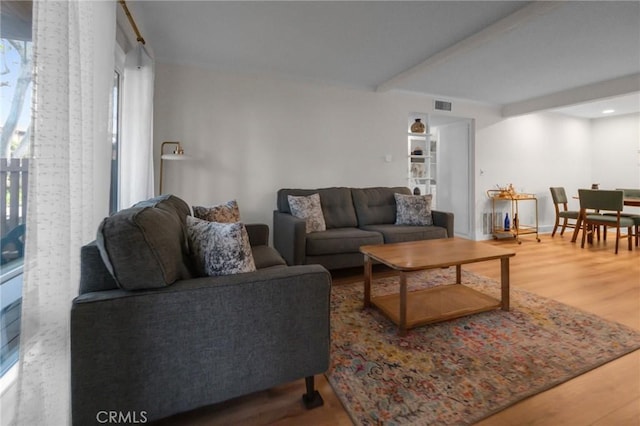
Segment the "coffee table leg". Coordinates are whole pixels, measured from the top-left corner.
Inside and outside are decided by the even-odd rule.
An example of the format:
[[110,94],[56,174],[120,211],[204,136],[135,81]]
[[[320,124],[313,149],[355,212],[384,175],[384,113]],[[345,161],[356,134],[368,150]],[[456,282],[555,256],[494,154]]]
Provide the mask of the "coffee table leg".
[[457,284],[461,284],[461,265],[456,265],[456,282]]
[[509,261],[509,257],[502,257],[501,260],[501,306],[503,311],[509,311],[510,307],[510,296],[509,292],[510,282]]
[[406,321],[407,311],[407,273],[400,271],[400,288],[399,325],[398,336],[405,336],[407,333]]
[[371,294],[370,290],[371,286],[372,264],[370,257],[366,254],[364,257],[364,308],[370,307],[371,303]]

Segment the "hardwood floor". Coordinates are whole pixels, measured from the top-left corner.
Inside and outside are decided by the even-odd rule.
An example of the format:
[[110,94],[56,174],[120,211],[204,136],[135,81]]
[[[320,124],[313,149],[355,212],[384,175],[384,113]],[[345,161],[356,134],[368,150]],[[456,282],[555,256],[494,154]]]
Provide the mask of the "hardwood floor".
[[[579,243],[570,243],[571,234],[568,230],[563,236],[542,235],[540,244],[532,237],[524,237],[521,246],[511,240],[491,241],[486,243],[514,248],[517,254],[511,261],[511,285],[550,298],[640,330],[640,247],[628,252],[624,240],[617,256],[614,252],[615,237],[581,249]],[[480,422],[481,426],[526,425],[553,425],[636,426],[640,424],[640,350],[627,355],[551,389],[522,401]],[[323,407],[308,411],[303,408],[300,400],[304,390],[304,380],[298,381],[170,418],[160,424],[189,425],[352,425],[350,419],[324,376],[316,376],[316,382],[325,402]],[[463,267],[469,270],[499,280],[499,263],[485,262]],[[358,269],[334,274],[333,286],[362,280],[362,271]]]

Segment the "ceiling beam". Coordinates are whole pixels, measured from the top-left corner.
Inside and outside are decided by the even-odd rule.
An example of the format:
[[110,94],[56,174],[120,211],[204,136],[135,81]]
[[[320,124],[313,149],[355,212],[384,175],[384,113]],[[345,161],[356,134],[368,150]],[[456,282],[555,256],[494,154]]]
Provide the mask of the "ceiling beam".
[[424,73],[435,67],[441,63],[461,54],[493,40],[514,29],[528,21],[545,14],[558,7],[563,1],[535,1],[476,33],[429,57],[419,64],[412,67],[400,73],[377,86],[376,92],[384,92],[396,88],[416,75]]
[[575,105],[587,102],[614,97],[640,91],[640,73],[627,76],[595,83],[566,90],[547,95],[505,105],[502,109],[502,117],[511,117],[549,109]]

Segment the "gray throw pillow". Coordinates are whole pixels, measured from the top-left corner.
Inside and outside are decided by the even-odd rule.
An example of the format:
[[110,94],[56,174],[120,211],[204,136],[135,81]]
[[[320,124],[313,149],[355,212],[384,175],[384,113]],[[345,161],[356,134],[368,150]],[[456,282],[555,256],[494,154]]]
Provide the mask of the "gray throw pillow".
[[246,229],[243,223],[239,222],[231,223],[225,223],[211,222],[192,217],[187,217],[187,230],[195,259],[196,267],[202,275],[212,276],[227,275],[255,271],[256,269]]
[[309,196],[296,196],[288,195],[288,201],[292,215],[298,218],[305,219],[306,223],[306,233],[317,232],[326,230],[326,225],[321,206],[319,193],[316,193]]
[[226,203],[209,207],[197,206],[193,207],[194,216],[197,218],[212,222],[227,223],[240,222],[240,217],[239,208],[236,200],[231,200]]
[[432,195],[430,194],[417,196],[400,194],[396,193],[394,195],[396,203],[396,220],[395,224],[402,225],[420,225],[424,226],[433,225],[433,221],[431,211],[431,207]]

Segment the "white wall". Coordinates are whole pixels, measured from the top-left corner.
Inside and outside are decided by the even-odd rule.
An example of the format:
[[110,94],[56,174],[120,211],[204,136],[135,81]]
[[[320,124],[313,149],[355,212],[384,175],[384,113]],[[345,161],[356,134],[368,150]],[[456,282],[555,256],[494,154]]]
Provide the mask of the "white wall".
[[[156,182],[158,177],[160,143],[165,140],[181,140],[187,154],[196,159],[189,162],[165,162],[164,192],[176,194],[192,205],[210,205],[237,198],[243,221],[271,224],[277,189],[285,187],[308,188],[339,186],[406,185],[406,125],[409,112],[433,113],[431,97],[397,92],[381,93],[249,76],[236,76],[187,66],[158,64],[156,72],[154,131]],[[491,209],[485,190],[512,182],[518,190],[535,193],[539,198],[539,219],[542,230],[550,230],[555,218],[549,192],[549,186],[564,186],[570,195],[592,184],[592,126],[589,120],[571,118],[559,114],[541,113],[506,119],[501,118],[499,108],[455,101],[453,115],[473,118],[475,127],[475,226],[477,239],[482,239],[482,213]],[[389,164],[384,161],[385,154],[394,158]]]
[[592,161],[593,178],[594,182],[599,183],[601,188],[640,188],[640,113],[632,114],[592,120],[591,128],[592,134],[592,150],[593,154]]
[[[505,186],[512,183],[517,191],[536,194],[538,201],[539,224],[542,231],[548,231],[554,222],[555,214],[549,191],[550,186],[564,186],[568,195],[576,194],[578,188],[590,187],[592,182],[591,173],[591,135],[589,120],[572,118],[558,114],[546,113],[538,113],[503,120],[483,127],[476,126],[476,201],[477,205],[476,226],[478,238],[482,237],[481,212],[491,212],[491,204],[486,194],[487,189],[495,189],[497,185]],[[521,224],[535,224],[535,215],[532,210],[520,215]],[[579,206],[577,200],[570,200],[569,207],[577,210]],[[519,204],[524,208],[532,201]],[[509,206],[504,205],[505,212]]]
[[[406,185],[407,148],[406,131],[408,114],[413,111],[431,112],[433,100],[429,97],[403,93],[380,93],[246,76],[234,76],[186,66],[158,64],[156,71],[154,126],[155,157],[157,174],[160,145],[164,140],[181,140],[186,154],[196,158],[190,162],[165,162],[163,192],[176,194],[192,205],[209,205],[237,198],[243,220],[249,222],[263,222],[271,225],[277,190],[284,187],[311,188],[334,186],[385,186]],[[474,108],[460,105],[456,113],[464,113]],[[392,163],[384,162],[386,155],[392,155]]]

